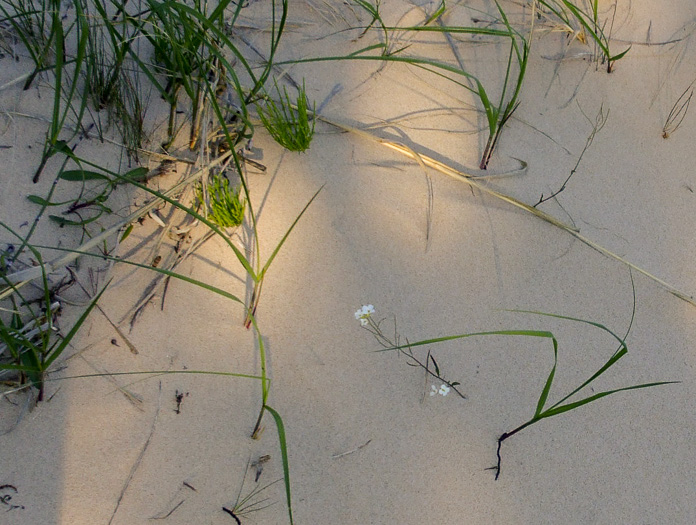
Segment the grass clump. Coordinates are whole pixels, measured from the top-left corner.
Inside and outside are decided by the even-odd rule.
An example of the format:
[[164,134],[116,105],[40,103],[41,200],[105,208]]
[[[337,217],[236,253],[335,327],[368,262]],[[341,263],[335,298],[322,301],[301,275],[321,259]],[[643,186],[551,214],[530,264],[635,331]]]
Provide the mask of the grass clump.
[[[537,0],[540,7],[540,13],[551,18],[557,23],[559,23],[577,38],[585,44],[590,39],[595,45],[597,61],[605,62],[607,74],[612,72],[614,63],[624,57],[629,51],[631,46],[617,54],[612,54],[610,47],[610,31],[606,32],[606,21],[601,21],[599,15],[599,0],[588,0],[588,8],[585,9],[577,3],[566,0]],[[614,15],[616,8],[614,4]]]
[[[361,0],[357,3],[374,18],[367,28],[372,27],[377,20],[384,35],[383,42],[372,44],[347,55],[299,59],[280,63],[295,64],[322,61],[364,60],[386,63],[399,63],[413,66],[449,80],[455,85],[468,91],[478,98],[484,112],[488,126],[488,138],[480,162],[480,170],[487,168],[504,127],[518,106],[530,50],[529,39],[513,27],[502,7],[496,2],[499,18],[497,23],[501,28],[484,28],[473,26],[448,26],[432,24],[433,20],[438,19],[445,11],[441,6],[420,25],[404,27],[397,26],[393,27],[384,25],[379,14],[379,2],[376,8],[367,2]],[[509,50],[505,74],[499,98],[495,100],[478,77],[466,69],[463,64],[454,65],[428,57],[404,54],[409,46],[405,45],[392,50],[389,35],[405,32],[425,32],[438,33],[448,38],[452,34],[492,37],[509,41]]]
[[[306,151],[309,147],[314,133],[315,119],[310,126],[307,100],[304,83],[299,89],[296,104],[293,103],[287,90],[283,85],[282,93],[276,81],[274,81],[276,92],[278,96],[277,101],[270,97],[265,97],[265,106],[257,105],[258,114],[265,128],[277,143],[290,151],[301,152]],[[315,103],[313,110],[317,109]]]
[[12,28],[12,32],[24,45],[34,64],[34,70],[27,78],[24,84],[24,90],[28,89],[38,74],[48,66],[51,59],[53,59],[52,41],[54,37],[55,29],[52,25],[53,21],[52,11],[59,9],[59,3],[54,0],[0,0],[0,23],[6,23]]
[[[41,289],[50,297],[48,275],[79,256],[95,256],[107,261],[127,263],[186,281],[241,304],[246,326],[253,327],[258,339],[262,376],[245,375],[262,383],[262,400],[254,435],[260,435],[262,417],[268,410],[277,426],[283,464],[289,519],[292,524],[288,454],[282,417],[268,404],[270,381],[266,373],[266,359],[262,335],[254,317],[266,271],[309,204],[305,206],[264,263],[261,258],[255,216],[238,148],[254,135],[247,107],[257,102],[270,75],[287,16],[288,0],[270,1],[271,21],[269,57],[260,70],[251,66],[229,37],[246,3],[223,0],[212,6],[201,0],[186,3],[149,0],[126,13],[126,5],[117,1],[96,3],[71,0],[68,17],[62,16],[58,0],[43,0],[27,4],[13,0],[0,0],[0,22],[21,36],[27,48],[33,45],[33,71],[27,85],[40,71],[53,75],[52,112],[39,167],[34,174],[35,183],[54,155],[62,161],[47,195],[31,195],[30,200],[41,207],[28,233],[20,238],[18,249],[0,260],[9,273],[0,277],[1,297],[17,299],[17,311],[24,310],[30,299],[21,294],[20,287],[42,277]],[[132,228],[132,223],[156,205],[166,203],[196,219],[226,241],[254,285],[246,303],[234,295],[175,273],[171,268],[157,268],[110,256],[105,248],[99,255],[89,251],[106,246],[107,239]],[[191,124],[190,149],[198,149],[207,167],[162,193],[151,189],[145,184],[151,173],[140,167],[123,174],[75,154],[76,145],[87,136],[84,116],[94,116],[88,109],[107,110],[110,121],[118,124],[128,153],[136,152],[145,136],[143,122],[146,108],[141,96],[143,90],[160,94],[169,106],[166,147],[172,145],[180,129]],[[46,210],[68,206],[64,213],[47,217],[62,224],[82,226],[114,213],[106,201],[119,184],[128,184],[155,197],[150,202],[118,223],[92,236],[78,248],[68,249],[68,255],[44,263],[35,249],[54,249],[58,247],[32,245],[29,241]],[[21,373],[26,384],[36,385],[42,400],[46,374],[99,300],[102,293],[96,294],[75,327],[61,339],[48,335],[31,339],[22,329],[19,317],[2,323],[0,334],[8,358],[1,367]],[[303,88],[295,118],[289,126],[296,126],[301,137],[292,149],[307,149],[315,126],[309,124],[308,105]],[[252,232],[248,255],[232,243],[223,228],[239,226],[247,215]],[[78,197],[61,203],[53,195],[60,183],[81,184]],[[9,274],[12,264],[27,249],[41,268],[31,267]],[[198,189],[207,211],[199,213],[190,190],[212,171],[212,178]],[[240,178],[241,186],[234,188],[222,174],[228,169]],[[152,47],[154,57],[148,57],[138,49],[143,41]],[[226,148],[215,148],[211,138],[223,136]]]
[[205,192],[202,185],[197,188],[197,196],[200,203],[204,205],[207,200],[207,209],[208,217],[215,225],[225,228],[231,228],[241,225],[244,219],[245,207],[245,201],[243,195],[241,195],[241,187],[234,188],[230,186],[229,180],[222,175],[216,174],[211,177],[211,181],[206,185]]
[[[108,286],[109,282],[91,300],[82,314],[67,334],[61,337],[54,336],[54,317],[60,306],[51,296],[47,274],[41,255],[34,247],[28,246],[41,269],[42,287],[43,294],[40,300],[43,312],[36,312],[31,306],[31,301],[23,295],[17,286],[3,274],[0,280],[13,294],[13,304],[11,319],[8,324],[0,318],[0,341],[2,349],[0,356],[4,358],[0,363],[0,370],[14,371],[20,375],[20,384],[27,382],[38,390],[38,401],[43,401],[46,374],[51,366],[62,354],[77,333]],[[15,296],[19,299],[21,308],[26,308],[32,320],[25,324],[22,320]],[[14,236],[21,239],[19,235],[3,223],[0,223],[2,227]],[[7,352],[7,356],[2,355]]]

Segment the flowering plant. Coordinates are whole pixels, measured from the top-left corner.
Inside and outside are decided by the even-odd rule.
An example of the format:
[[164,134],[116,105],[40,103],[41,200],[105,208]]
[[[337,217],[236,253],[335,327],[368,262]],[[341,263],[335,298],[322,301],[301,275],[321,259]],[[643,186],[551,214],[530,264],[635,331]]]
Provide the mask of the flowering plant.
[[410,366],[420,367],[425,371],[426,379],[433,378],[442,383],[439,388],[431,384],[430,396],[438,394],[444,397],[448,395],[452,389],[462,398],[467,399],[456,387],[461,383],[454,381],[449,381],[444,378],[435,359],[430,350],[428,352],[426,358],[423,360],[415,356],[407,340],[405,345],[400,345],[401,338],[397,330],[396,319],[394,319],[394,336],[391,338],[385,335],[381,328],[381,324],[385,320],[375,321],[374,316],[375,312],[375,308],[371,303],[363,306],[355,312],[355,319],[359,321],[362,327],[372,334],[384,350],[396,350],[407,358]]

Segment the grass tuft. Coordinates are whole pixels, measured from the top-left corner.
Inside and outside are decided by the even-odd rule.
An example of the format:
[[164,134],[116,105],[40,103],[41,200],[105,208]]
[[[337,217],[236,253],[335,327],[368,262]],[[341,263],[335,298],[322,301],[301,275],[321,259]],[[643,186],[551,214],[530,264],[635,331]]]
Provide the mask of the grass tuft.
[[[276,92],[278,96],[277,101],[268,95],[265,99],[265,107],[257,103],[257,111],[264,126],[277,143],[290,151],[303,152],[309,148],[314,132],[315,120],[312,120],[311,126],[304,83],[299,89],[297,100],[295,105],[289,95],[287,89],[283,86],[282,93],[276,81],[274,81]],[[317,109],[315,103],[313,110]]]
[[241,188],[231,188],[229,180],[221,175],[213,175],[204,192],[202,186],[197,187],[197,196],[200,203],[202,204],[206,203],[205,193],[208,197],[208,207],[207,205],[208,218],[215,224],[223,228],[231,228],[241,225],[244,219],[245,205],[244,197],[240,195]]

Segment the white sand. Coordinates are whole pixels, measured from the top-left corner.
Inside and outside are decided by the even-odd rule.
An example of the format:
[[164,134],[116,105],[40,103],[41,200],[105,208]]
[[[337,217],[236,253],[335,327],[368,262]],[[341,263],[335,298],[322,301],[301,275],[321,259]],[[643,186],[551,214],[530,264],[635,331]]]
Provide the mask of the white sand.
[[[650,381],[681,380],[681,384],[620,394],[534,425],[503,443],[501,479],[494,481],[497,437],[530,419],[553,360],[550,341],[517,337],[476,338],[431,347],[442,371],[468,398],[429,396],[423,372],[392,353],[373,353],[380,347],[352,316],[362,304],[374,304],[388,334],[396,317],[400,335],[410,341],[475,331],[510,329],[549,329],[560,339],[559,364],[549,402],[554,403],[580,384],[614,353],[616,341],[591,326],[509,312],[500,309],[540,310],[597,321],[623,336],[631,319],[631,279],[628,267],[597,252],[552,225],[434,171],[432,228],[426,245],[427,183],[418,164],[376,143],[321,123],[307,154],[284,153],[260,130],[255,139],[269,172],[249,176],[265,258],[312,195],[326,184],[271,266],[258,311],[272,378],[270,404],[282,415],[287,433],[295,523],[305,524],[694,523],[694,445],[696,308],[635,271],[636,316],[627,340],[630,352],[585,394]],[[548,60],[563,50],[561,35],[550,34],[535,42],[520,105],[493,158],[490,170],[505,170],[521,159],[530,165],[525,176],[491,179],[490,187],[531,204],[558,189],[573,168],[592,128],[580,111],[593,120],[602,106],[609,117],[564,192],[539,208],[576,227],[586,237],[692,296],[696,291],[696,186],[693,112],[667,141],[661,127],[676,99],[696,77],[692,30],[696,8],[687,0],[622,4],[615,19],[613,50],[634,46],[609,75],[586,60]],[[10,501],[25,508],[0,513],[1,524],[108,524],[128,482],[112,523],[229,524],[235,521],[220,508],[234,504],[248,460],[269,453],[260,484],[282,478],[281,458],[272,417],[265,415],[266,430],[259,441],[249,439],[260,404],[260,384],[248,379],[198,375],[170,375],[151,378],[115,376],[115,381],[143,399],[138,409],[106,377],[48,383],[48,401],[38,405],[1,441],[0,482],[18,488]],[[375,132],[458,168],[475,167],[485,142],[484,123],[468,93],[422,71],[397,64],[359,63],[339,63],[294,66],[289,73],[306,81],[309,96],[319,105],[338,82],[344,88],[323,109],[324,116],[352,124],[398,120],[400,126]],[[163,312],[155,300],[126,335],[139,352],[135,356],[99,311],[94,311],[54,378],[106,371],[203,370],[259,374],[254,334],[242,328],[242,307],[180,281],[170,283]],[[38,186],[30,184],[45,127],[34,121],[16,117],[3,123],[0,156],[0,218],[17,228],[36,211],[23,197],[30,192],[44,196],[52,179],[48,169]],[[280,54],[287,59],[351,51],[371,43],[374,33],[351,45],[352,32],[315,40],[333,29],[308,8],[296,5],[291,22],[310,21],[288,33]],[[178,270],[244,297],[245,276],[230,249],[213,239]],[[153,275],[115,266],[114,284],[99,304],[116,323],[138,299]],[[465,62],[495,85],[508,54],[505,47],[466,46]],[[51,92],[45,82],[26,94],[18,86],[0,93],[1,110],[38,113]],[[282,480],[260,494],[275,505],[248,516],[251,523],[288,523]],[[119,250],[140,262],[151,261],[156,228],[150,219]],[[441,37],[420,37],[409,53],[452,58]],[[93,140],[80,145],[82,155],[97,155],[117,170],[117,150]],[[0,86],[25,70],[6,57],[0,61]],[[45,232],[35,242],[74,242],[74,232]],[[409,4],[389,1],[384,19],[395,24]],[[20,409],[2,401],[2,428],[9,428]],[[649,28],[652,43],[685,38],[672,45],[643,46]],[[83,302],[86,297],[74,286],[65,295]],[[70,308],[63,317],[64,328],[80,313]],[[188,393],[176,415],[175,391]],[[423,19],[413,10],[401,24]],[[256,486],[250,472],[243,493]],[[456,13],[447,23],[469,23]]]

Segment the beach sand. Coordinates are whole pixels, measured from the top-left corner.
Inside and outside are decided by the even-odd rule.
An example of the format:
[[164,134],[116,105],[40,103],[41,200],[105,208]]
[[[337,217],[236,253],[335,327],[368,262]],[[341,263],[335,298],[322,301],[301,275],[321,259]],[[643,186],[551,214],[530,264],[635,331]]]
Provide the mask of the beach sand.
[[[287,440],[294,521],[299,524],[694,524],[696,308],[648,277],[530,213],[420,164],[374,140],[319,121],[310,150],[300,154],[283,151],[260,126],[252,147],[267,172],[248,171],[263,260],[267,258],[314,193],[323,188],[286,241],[269,270],[257,312],[271,379],[269,403],[283,418]],[[579,230],[581,235],[691,297],[696,291],[696,187],[693,113],[665,140],[662,128],[672,106],[696,78],[693,2],[620,2],[612,27],[612,50],[631,49],[610,75],[588,55],[593,49],[560,33],[536,34],[517,112],[505,128],[489,169],[495,176],[527,163],[525,173],[479,179],[475,182],[531,205],[560,189],[576,165],[600,110],[607,118],[564,190],[538,208]],[[151,376],[108,376],[47,382],[47,400],[36,405],[23,393],[4,397],[2,408],[0,479],[9,508],[0,508],[0,524],[232,524],[235,518],[221,510],[255,489],[274,483],[254,497],[263,508],[242,518],[242,523],[288,524],[281,454],[273,418],[267,412],[260,440],[249,438],[260,408],[261,386],[257,380],[217,375],[172,374]],[[114,279],[63,357],[54,364],[50,379],[99,373],[197,370],[260,375],[258,340],[243,325],[242,306],[184,282],[171,280],[161,309],[162,289],[131,326],[129,314],[155,276],[142,269],[81,258],[78,276],[90,295]],[[287,73],[304,84],[323,117],[406,146],[464,172],[475,173],[486,139],[485,118],[470,91],[406,64],[344,61],[295,65]],[[610,334],[586,324],[506,310],[536,310],[598,322],[626,339],[629,353],[585,391],[584,395],[657,380],[682,383],[617,394],[534,425],[502,443],[500,478],[495,480],[497,438],[531,418],[554,359],[551,340],[516,336],[482,336],[412,349],[424,361],[430,349],[443,375],[465,395],[428,395],[442,384],[395,352],[385,352],[353,314],[369,303],[386,336],[397,332],[403,342],[481,331],[548,330],[558,338],[558,365],[548,404],[559,401],[599,369],[618,348]],[[59,164],[50,162],[38,184],[31,184],[48,124],[16,114],[50,116],[50,76],[25,93],[20,84],[0,91],[2,124],[0,159],[0,220],[25,235],[38,208],[25,195],[47,195]],[[376,41],[378,34],[341,31],[357,19],[341,2],[295,2],[277,61],[351,52]],[[176,270],[247,299],[251,284],[228,245],[213,237]],[[506,45],[458,43],[464,63],[497,89],[505,71]],[[147,217],[117,249],[117,254],[148,265],[156,254],[171,258],[171,239],[157,252],[158,225]],[[128,165],[119,148],[91,137],[79,144],[79,153],[121,173]],[[410,54],[452,61],[452,51],[441,35],[403,35]],[[423,21],[424,13],[407,2],[383,2],[385,22],[404,25]],[[33,242],[78,246],[80,229],[47,225],[38,230]],[[0,87],[30,69],[29,59],[0,58]],[[122,216],[145,196],[132,188],[113,194],[112,207]],[[83,309],[65,302],[60,327],[68,329]],[[183,166],[149,183],[166,189],[186,172]],[[160,127],[166,116],[154,94],[149,124]],[[89,298],[76,284],[64,292],[65,300],[84,304]],[[444,23],[468,25],[464,9],[452,7]],[[257,483],[251,462],[268,455]],[[266,35],[250,29],[243,34],[261,45]],[[248,247],[248,228],[234,242]],[[111,215],[98,224],[108,227],[119,217]]]

